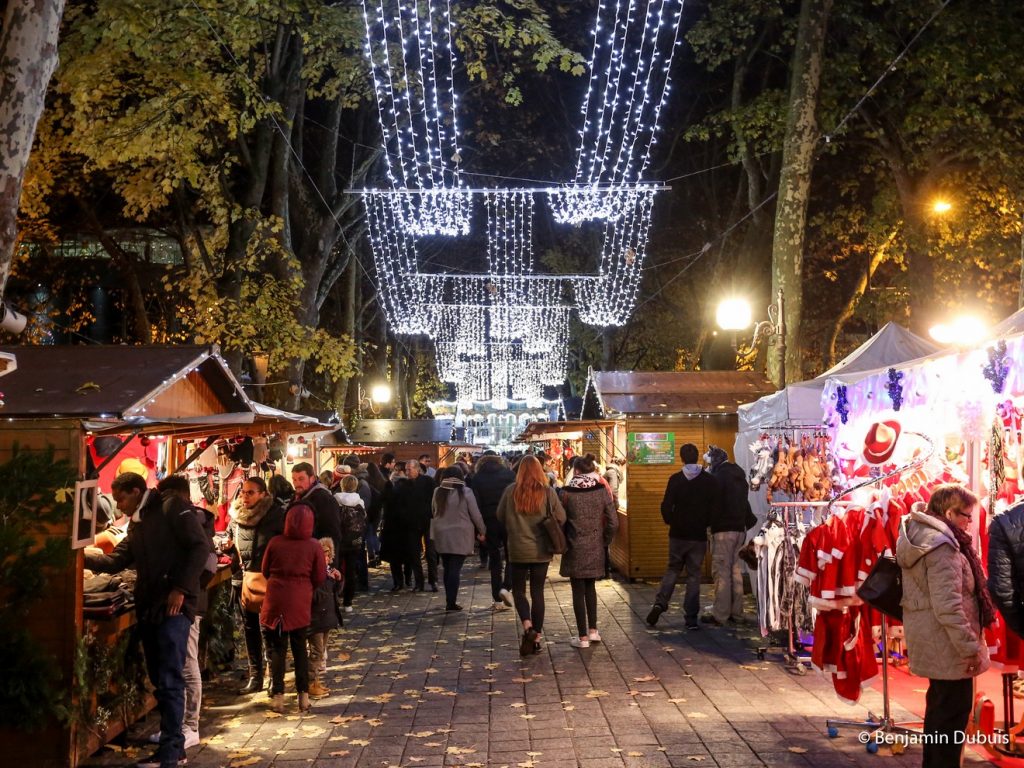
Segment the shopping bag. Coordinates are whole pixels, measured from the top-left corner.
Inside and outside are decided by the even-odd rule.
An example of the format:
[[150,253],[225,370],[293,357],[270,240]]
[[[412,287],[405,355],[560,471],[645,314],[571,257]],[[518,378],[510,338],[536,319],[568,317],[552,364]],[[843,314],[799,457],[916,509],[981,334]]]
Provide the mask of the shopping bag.
[[902,579],[902,570],[893,557],[880,557],[867,577],[857,590],[857,594],[866,604],[888,616],[903,621],[903,610],[901,604],[903,594]]
[[240,600],[242,608],[248,613],[259,613],[266,593],[267,583],[266,578],[260,571],[244,571],[243,575],[242,590]]
[[542,521],[542,526],[548,536],[553,554],[565,554],[568,550],[568,541],[562,526],[548,511]]

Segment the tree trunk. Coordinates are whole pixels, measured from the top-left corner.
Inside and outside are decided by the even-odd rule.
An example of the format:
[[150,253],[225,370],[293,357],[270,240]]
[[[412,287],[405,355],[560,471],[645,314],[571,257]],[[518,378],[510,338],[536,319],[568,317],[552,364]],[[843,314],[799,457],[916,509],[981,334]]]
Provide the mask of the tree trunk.
[[44,108],[46,90],[58,60],[58,36],[65,0],[7,0],[0,32],[0,299],[4,292],[15,250],[17,234],[17,217],[24,178],[38,121]]
[[602,351],[601,364],[601,370],[606,371],[614,370],[615,361],[614,332],[614,327],[606,327],[601,330]]
[[[781,288],[785,293],[786,323],[787,330],[786,380],[799,381],[802,377],[802,346],[800,342],[802,313],[802,267],[809,193],[814,161],[815,148],[819,135],[816,117],[827,25],[832,0],[802,0],[797,40],[793,58],[788,114],[783,149],[783,164],[781,172],[773,242],[772,277],[772,296]],[[769,362],[770,377],[780,386],[785,386],[776,355],[771,355]]]
[[872,277],[887,257],[889,248],[895,239],[899,231],[898,225],[888,236],[883,244],[877,248],[871,256],[867,269],[860,275],[852,293],[843,306],[830,334],[827,348],[826,369],[833,367],[836,363],[836,348],[838,337],[846,323],[852,318],[859,302],[865,293]]

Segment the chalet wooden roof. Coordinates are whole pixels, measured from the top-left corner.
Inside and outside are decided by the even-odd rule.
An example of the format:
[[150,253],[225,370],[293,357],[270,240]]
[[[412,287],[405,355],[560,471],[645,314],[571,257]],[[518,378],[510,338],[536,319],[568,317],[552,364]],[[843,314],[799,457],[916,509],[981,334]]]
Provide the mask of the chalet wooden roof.
[[777,390],[763,374],[747,371],[655,372],[611,371],[591,371],[584,403],[583,418],[611,417],[617,414],[698,414],[735,413],[740,406]]
[[384,446],[402,444],[461,444],[465,436],[461,434],[462,430],[455,430],[453,420],[439,419],[362,419],[348,435],[353,443],[370,446]]
[[147,407],[175,384],[190,376],[200,378],[217,399],[220,413],[253,413],[253,406],[221,358],[216,346],[133,346],[103,345],[51,346],[3,346],[0,352],[17,355],[17,369],[3,377],[0,389],[4,403],[0,415],[10,418],[74,417],[108,419],[159,418],[163,414],[147,412]]

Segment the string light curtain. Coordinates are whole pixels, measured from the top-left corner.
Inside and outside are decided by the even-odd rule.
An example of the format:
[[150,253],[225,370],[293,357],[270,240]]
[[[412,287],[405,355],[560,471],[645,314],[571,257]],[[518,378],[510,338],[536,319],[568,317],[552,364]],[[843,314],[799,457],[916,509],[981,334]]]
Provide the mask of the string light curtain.
[[411,235],[464,235],[470,232],[471,195],[461,188],[457,114],[458,102],[454,84],[455,56],[451,31],[451,9],[449,0],[362,0],[366,38],[365,52],[369,62],[385,151],[385,168],[391,191],[380,193],[367,192],[369,196],[383,195],[395,210],[399,224]]

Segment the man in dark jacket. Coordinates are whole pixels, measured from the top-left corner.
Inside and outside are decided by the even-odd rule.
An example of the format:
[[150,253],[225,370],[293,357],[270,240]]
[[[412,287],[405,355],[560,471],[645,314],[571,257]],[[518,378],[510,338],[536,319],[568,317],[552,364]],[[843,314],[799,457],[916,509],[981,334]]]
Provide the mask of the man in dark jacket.
[[164,501],[155,490],[149,490],[143,477],[133,473],[124,473],[112,482],[113,495],[119,510],[133,517],[127,536],[110,555],[86,553],[86,567],[98,572],[115,573],[133,565],[137,572],[135,597],[138,632],[144,649],[149,675],[154,685],[161,718],[161,739],[156,754],[137,763],[144,768],[176,766],[185,758],[182,730],[185,702],[184,667],[190,631],[195,616],[201,576],[210,554],[210,542],[191,506],[177,497],[171,497]]
[[477,463],[472,489],[486,528],[486,540],[482,546],[486,548],[488,565],[490,569],[492,596],[496,610],[512,606],[511,583],[510,574],[506,573],[504,553],[506,533],[496,515],[498,504],[506,488],[515,483],[515,475],[507,466],[502,458],[492,451],[486,451]]
[[1024,637],[1024,504],[1021,504],[993,518],[989,528],[988,563],[988,589],[1008,628],[1019,637]]
[[[435,484],[425,473],[421,464],[416,460],[407,460],[406,465],[406,478],[413,483],[414,493],[410,496],[413,505],[412,514],[413,518],[419,520],[421,527],[422,550],[426,561],[427,571],[427,581],[432,592],[437,592],[438,564],[439,558],[429,534],[430,524],[432,517],[432,503]],[[423,591],[423,583],[418,583],[415,591]]]
[[292,468],[292,484],[295,490],[295,499],[292,506],[300,500],[314,510],[314,538],[330,537],[335,545],[335,562],[330,565],[341,570],[339,555],[342,543],[342,535],[339,505],[330,490],[320,483],[313,467],[307,462],[301,462]]
[[746,541],[747,519],[750,508],[746,475],[738,465],[729,461],[726,451],[719,447],[711,445],[705,455],[710,474],[719,482],[722,494],[722,503],[718,512],[710,521],[712,545],[712,570],[715,587],[715,595],[712,611],[701,616],[704,622],[719,626],[727,621],[738,622],[743,619],[743,580],[740,566],[739,553]]
[[718,515],[721,505],[721,492],[718,482],[698,464],[699,454],[696,446],[688,443],[681,447],[680,454],[684,466],[682,470],[670,477],[661,507],[662,518],[669,527],[669,550],[668,565],[654,604],[647,617],[647,623],[654,626],[663,612],[667,610],[678,577],[685,568],[687,574],[686,591],[684,599],[684,617],[687,629],[699,630],[698,617],[700,605],[700,576],[707,545],[707,529],[710,521]]

